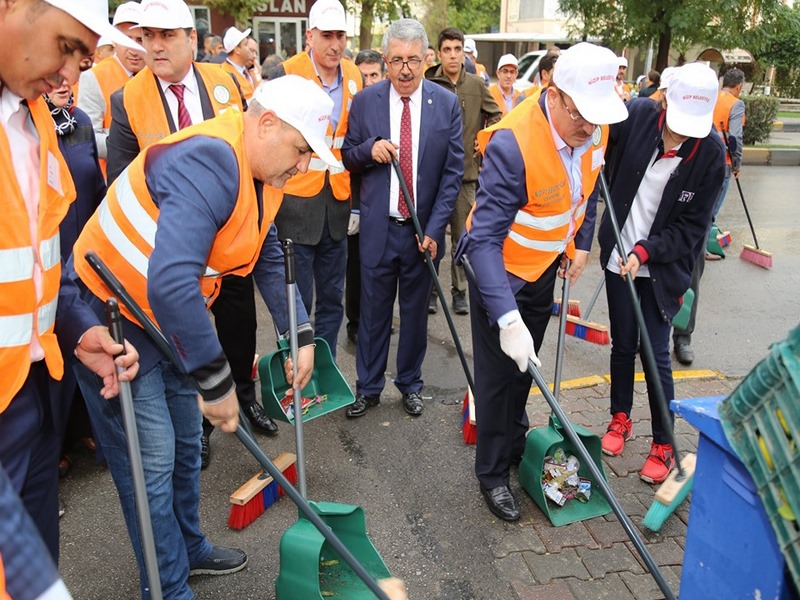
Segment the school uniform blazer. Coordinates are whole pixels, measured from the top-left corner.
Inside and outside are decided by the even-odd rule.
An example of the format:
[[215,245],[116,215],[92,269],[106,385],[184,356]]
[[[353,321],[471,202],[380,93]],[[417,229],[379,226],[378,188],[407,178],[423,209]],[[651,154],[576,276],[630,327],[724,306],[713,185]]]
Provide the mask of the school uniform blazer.
[[[423,80],[419,147],[417,155],[416,209],[424,234],[436,240],[439,247],[438,254],[443,255],[445,242],[444,233],[460,189],[464,166],[464,154],[461,117],[457,96],[434,83]],[[373,161],[371,154],[373,144],[380,139],[390,140],[390,80],[385,80],[359,92],[354,98],[342,152],[344,166],[352,173],[361,173],[360,198],[360,255],[363,266],[370,268],[377,266],[383,254],[389,230],[390,180],[391,164],[380,164]]]

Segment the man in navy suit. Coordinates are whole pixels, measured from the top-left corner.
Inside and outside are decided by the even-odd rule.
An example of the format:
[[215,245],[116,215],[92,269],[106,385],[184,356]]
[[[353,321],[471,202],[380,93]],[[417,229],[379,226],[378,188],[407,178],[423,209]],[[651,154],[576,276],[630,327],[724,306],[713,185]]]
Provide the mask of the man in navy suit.
[[[357,369],[356,402],[348,408],[347,416],[352,418],[364,415],[368,407],[377,405],[384,386],[394,300],[399,286],[400,329],[395,384],[402,394],[403,406],[407,413],[417,417],[423,413],[421,368],[427,345],[427,304],[432,285],[422,253],[428,251],[434,260],[443,255],[444,233],[460,189],[464,162],[461,119],[457,96],[431,82],[423,81],[422,61],[429,42],[423,26],[414,19],[402,19],[392,23],[384,35],[382,47],[389,78],[360,92],[354,97],[348,129],[342,151],[344,165],[351,172],[361,174],[360,252],[362,283],[360,320],[356,363]],[[392,158],[398,158],[424,233],[423,240],[418,240],[392,164]]]

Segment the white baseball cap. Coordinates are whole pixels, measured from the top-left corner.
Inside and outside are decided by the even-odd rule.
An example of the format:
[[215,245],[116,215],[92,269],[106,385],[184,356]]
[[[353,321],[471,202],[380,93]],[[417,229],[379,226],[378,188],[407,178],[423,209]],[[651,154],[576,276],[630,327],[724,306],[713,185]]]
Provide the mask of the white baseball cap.
[[718,94],[718,82],[717,77],[713,70],[704,64],[700,63],[690,63],[682,66],[673,73],[666,92],[667,104],[666,122],[670,129],[679,135],[697,138],[704,138],[710,133],[713,119],[713,114]]
[[143,28],[149,28],[169,30],[172,29],[195,29],[195,24],[194,19],[188,5],[182,0],[144,0],[141,5],[141,13],[139,22],[139,26]]
[[99,36],[109,38],[114,44],[144,52],[144,48],[111,25],[108,19],[108,6],[106,0],[44,0],[50,5],[63,11]]
[[255,91],[253,99],[264,108],[273,111],[280,119],[298,130],[315,153],[330,166],[341,167],[341,163],[336,158],[325,141],[330,121],[330,115],[334,106],[333,100],[319,86],[308,79],[295,75],[286,75],[272,80],[262,82]]
[[619,57],[618,58],[618,68],[623,67],[627,68],[628,66],[628,61],[626,57],[622,56],[621,56]]
[[224,36],[223,40],[223,44],[225,52],[229,53],[241,43],[251,32],[251,27],[243,31],[240,31],[234,27],[229,27]]
[[98,40],[96,47],[99,48],[103,46],[109,45],[113,46],[114,45],[113,41],[109,38],[104,36],[101,36]]
[[347,31],[347,25],[344,7],[339,0],[316,0],[309,13],[309,29],[317,29],[321,31]]
[[561,52],[560,56],[554,67],[553,81],[557,87],[572,98],[577,109],[588,122],[596,125],[616,123],[625,120],[628,114],[626,107],[614,89],[618,68],[618,58],[611,50],[586,42],[581,42]]
[[473,53],[476,58],[478,54],[475,40],[470,38],[465,38],[463,48],[464,52]]
[[500,57],[497,67],[497,70],[500,70],[503,66],[507,66],[512,65],[510,66],[518,67],[518,61],[516,57],[512,54],[505,54]]
[[112,24],[115,26],[125,23],[129,23],[138,24],[141,16],[141,4],[134,1],[128,1],[118,6],[114,14]]
[[679,67],[667,67],[661,72],[661,77],[660,84],[658,89],[663,89],[668,88],[670,82],[675,73]]

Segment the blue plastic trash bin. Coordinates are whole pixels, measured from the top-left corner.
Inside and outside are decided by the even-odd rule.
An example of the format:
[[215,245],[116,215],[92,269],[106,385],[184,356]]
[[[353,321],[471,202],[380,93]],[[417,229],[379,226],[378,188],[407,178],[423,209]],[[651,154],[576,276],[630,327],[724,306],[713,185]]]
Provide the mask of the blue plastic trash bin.
[[680,600],[707,600],[713,598],[737,599],[752,598],[787,600],[791,598],[784,572],[785,561],[752,478],[728,442],[719,420],[717,406],[724,396],[671,401],[671,409],[699,430],[697,461],[691,500],[680,590]]

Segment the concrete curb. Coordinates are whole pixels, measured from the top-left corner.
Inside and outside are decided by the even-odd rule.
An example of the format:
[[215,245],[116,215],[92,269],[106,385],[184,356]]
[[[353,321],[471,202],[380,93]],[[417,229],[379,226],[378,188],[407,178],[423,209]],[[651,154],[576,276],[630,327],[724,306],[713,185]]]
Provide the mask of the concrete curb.
[[800,122],[794,121],[789,122],[779,121],[774,121],[772,129],[773,131],[790,132],[800,132]]
[[[727,376],[720,372],[706,369],[697,369],[695,370],[683,370],[673,371],[673,378],[675,381],[698,380],[713,380],[728,379]],[[611,383],[611,377],[609,373],[605,375],[596,375],[568,380],[561,383],[561,390],[570,390],[590,388],[599,385]],[[634,382],[641,383],[645,381],[644,372],[636,372]],[[536,386],[532,386],[530,392],[531,395],[541,395],[541,391]],[[547,386],[552,392],[553,384],[551,383]]]
[[743,148],[742,165],[765,166],[800,166],[800,149],[782,148],[747,147]]

